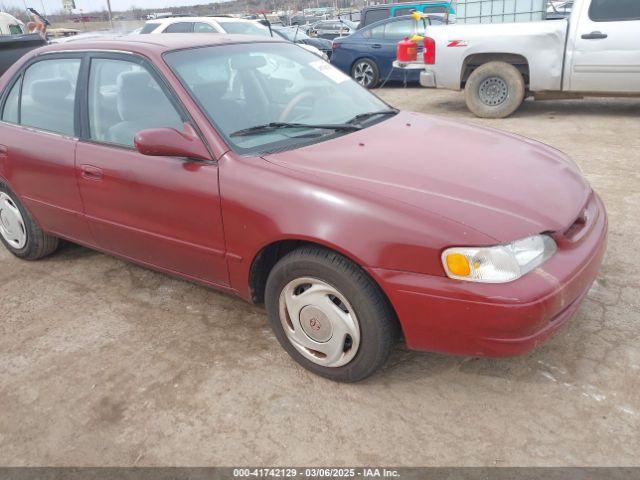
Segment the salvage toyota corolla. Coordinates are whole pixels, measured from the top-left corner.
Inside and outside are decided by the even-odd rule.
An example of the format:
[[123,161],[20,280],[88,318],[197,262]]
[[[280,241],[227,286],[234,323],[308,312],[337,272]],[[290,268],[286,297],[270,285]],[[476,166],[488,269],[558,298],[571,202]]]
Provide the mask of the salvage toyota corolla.
[[274,40],[217,34],[193,36],[167,34],[150,40],[141,37],[68,43],[32,51],[0,80],[0,231],[3,243],[15,256],[32,261],[54,252],[61,238],[235,294],[266,307],[273,331],[284,349],[306,369],[338,381],[358,381],[382,366],[401,332],[409,348],[468,355],[505,356],[526,352],[550,336],[573,314],[595,278],[605,250],[607,222],[604,206],[570,159],[550,147],[509,134],[391,108],[330,65],[298,47]]

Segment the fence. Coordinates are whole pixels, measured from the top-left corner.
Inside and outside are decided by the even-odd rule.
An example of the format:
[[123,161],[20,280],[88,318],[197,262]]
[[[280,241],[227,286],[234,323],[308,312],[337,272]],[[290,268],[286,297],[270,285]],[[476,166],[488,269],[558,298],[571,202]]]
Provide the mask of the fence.
[[544,20],[546,18],[547,6],[547,0],[453,0],[452,5],[456,12],[456,23],[463,23],[474,24],[481,23],[495,23],[524,22]]

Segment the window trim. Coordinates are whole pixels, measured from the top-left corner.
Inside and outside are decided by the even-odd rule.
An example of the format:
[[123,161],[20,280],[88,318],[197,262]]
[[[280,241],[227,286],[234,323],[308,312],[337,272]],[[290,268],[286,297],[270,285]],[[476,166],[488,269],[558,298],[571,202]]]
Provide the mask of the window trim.
[[587,14],[589,20],[595,23],[621,22],[636,21],[640,20],[640,16],[608,19],[594,19],[592,16],[592,12],[594,4],[595,3],[591,2],[588,9]]
[[[4,110],[8,95],[17,81],[21,82],[19,95],[18,110],[18,118],[19,124],[3,121],[0,115],[0,123],[12,125],[38,133],[45,133],[51,135],[55,135],[64,138],[79,139],[79,91],[81,86],[83,66],[86,60],[86,53],[81,51],[65,51],[63,52],[56,52],[44,53],[33,57],[26,61],[18,70],[4,89],[0,98],[0,112],[4,113]],[[22,124],[22,98],[24,79],[26,71],[32,66],[40,62],[54,60],[56,59],[64,60],[75,59],[80,59],[80,66],[76,83],[76,87],[74,103],[74,131],[72,136],[66,134],[37,127]]]
[[217,159],[213,153],[201,130],[163,74],[159,70],[148,58],[136,53],[113,51],[93,51],[86,53],[87,59],[85,68],[81,69],[79,81],[82,86],[78,91],[80,114],[80,130],[79,141],[86,143],[131,151],[136,151],[135,146],[125,145],[101,141],[91,138],[90,129],[89,106],[89,89],[92,60],[114,60],[130,62],[147,69],[151,76],[158,84],[180,117],[183,123],[189,123],[209,152],[213,163],[217,163]]

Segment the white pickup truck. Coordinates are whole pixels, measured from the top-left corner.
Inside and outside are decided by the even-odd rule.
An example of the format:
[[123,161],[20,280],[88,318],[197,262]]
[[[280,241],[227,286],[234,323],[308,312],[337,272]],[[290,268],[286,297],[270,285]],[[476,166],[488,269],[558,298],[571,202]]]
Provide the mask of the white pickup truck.
[[465,25],[459,24],[428,26],[426,32],[424,61],[406,63],[394,62],[395,68],[421,68],[420,83],[425,87],[464,90],[467,106],[477,116],[487,118],[504,118],[517,110],[527,96],[532,96],[536,99],[581,98],[587,96],[640,96],[640,0],[575,0],[569,19],[522,23]]

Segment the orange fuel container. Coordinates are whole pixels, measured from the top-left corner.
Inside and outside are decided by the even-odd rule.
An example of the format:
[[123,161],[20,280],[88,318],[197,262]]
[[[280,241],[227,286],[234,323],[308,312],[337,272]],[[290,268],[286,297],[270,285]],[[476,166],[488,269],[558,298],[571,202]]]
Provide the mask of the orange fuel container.
[[404,39],[397,44],[397,61],[402,62],[409,62],[417,60],[417,46],[415,42],[411,41],[408,37],[404,37]]

